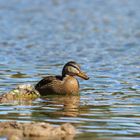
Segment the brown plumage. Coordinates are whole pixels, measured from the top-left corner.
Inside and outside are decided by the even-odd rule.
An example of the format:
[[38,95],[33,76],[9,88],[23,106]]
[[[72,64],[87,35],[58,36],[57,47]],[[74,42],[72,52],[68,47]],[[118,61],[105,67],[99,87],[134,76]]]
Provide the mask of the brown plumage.
[[77,76],[78,76],[86,80],[90,79],[89,78],[85,73],[81,71],[79,64],[75,63],[77,62],[71,61],[67,63],[66,63],[63,68],[62,72],[62,76],[48,76],[46,77],[36,84],[35,89],[38,90],[41,95],[54,94],[61,94],[59,95],[64,94],[71,95],[71,94],[75,95],[79,93],[79,84],[76,78],[74,77]]

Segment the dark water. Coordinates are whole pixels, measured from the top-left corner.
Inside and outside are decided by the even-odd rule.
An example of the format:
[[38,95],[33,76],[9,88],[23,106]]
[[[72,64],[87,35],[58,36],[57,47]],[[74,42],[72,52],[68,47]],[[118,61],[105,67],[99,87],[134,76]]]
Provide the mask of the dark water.
[[81,88],[80,97],[49,97],[44,100],[38,100],[29,105],[19,105],[15,104],[9,105],[0,105],[0,121],[15,120],[28,122],[31,121],[41,121],[50,122],[57,125],[67,122],[74,124],[79,132],[75,140],[88,140],[105,139],[109,140],[128,139],[136,140],[140,138],[140,0],[92,0],[33,0],[0,0],[0,92],[3,93],[22,83],[29,83],[34,84],[44,76],[49,74],[57,74],[61,73],[62,66],[69,60],[74,60],[81,64],[83,69],[87,72],[90,77],[90,81],[84,81],[79,79]]

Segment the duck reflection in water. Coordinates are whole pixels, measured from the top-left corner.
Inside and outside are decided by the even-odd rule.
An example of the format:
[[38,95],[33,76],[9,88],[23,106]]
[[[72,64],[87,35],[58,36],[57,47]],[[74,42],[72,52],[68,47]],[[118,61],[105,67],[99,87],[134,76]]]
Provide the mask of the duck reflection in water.
[[49,108],[49,110],[47,109],[47,111],[43,112],[45,111],[40,111],[40,113],[45,115],[54,117],[67,116],[74,117],[79,115],[79,110],[80,100],[80,96],[64,96],[60,95],[58,96],[46,98],[46,102],[44,99],[45,102],[43,102],[43,108],[47,108],[45,107]]

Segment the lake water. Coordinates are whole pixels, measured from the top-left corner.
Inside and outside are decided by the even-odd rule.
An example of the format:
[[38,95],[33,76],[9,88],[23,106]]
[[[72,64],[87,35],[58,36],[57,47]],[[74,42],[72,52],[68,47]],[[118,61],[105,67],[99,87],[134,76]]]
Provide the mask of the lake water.
[[78,133],[74,140],[117,140],[119,139],[140,140],[140,0],[85,0],[26,0],[0,0],[0,92],[1,94],[12,89],[17,85],[26,83],[35,84],[45,75],[60,74],[63,66],[68,60],[74,60],[81,64],[82,68],[90,76],[90,80],[86,81],[79,79],[80,85],[80,97],[60,97],[54,96],[46,98],[43,100],[37,100],[30,104],[14,104],[0,105],[0,121],[18,120],[22,122],[39,121],[49,122],[56,125],[69,122],[76,126]]

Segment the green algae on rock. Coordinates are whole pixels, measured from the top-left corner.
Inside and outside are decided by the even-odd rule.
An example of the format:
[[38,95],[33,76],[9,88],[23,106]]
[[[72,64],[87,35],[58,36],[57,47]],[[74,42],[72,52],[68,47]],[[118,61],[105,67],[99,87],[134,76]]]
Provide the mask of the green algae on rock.
[[0,98],[0,103],[7,103],[15,101],[28,101],[33,100],[39,97],[40,97],[40,95],[38,91],[36,90],[35,90],[34,86],[33,86],[30,84],[25,84],[21,85],[18,85],[17,87],[10,91],[1,95]]

